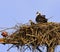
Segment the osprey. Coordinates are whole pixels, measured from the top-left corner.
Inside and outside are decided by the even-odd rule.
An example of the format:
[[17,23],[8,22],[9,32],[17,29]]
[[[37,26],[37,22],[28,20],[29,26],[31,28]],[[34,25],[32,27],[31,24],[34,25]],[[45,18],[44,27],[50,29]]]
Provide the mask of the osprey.
[[46,23],[47,22],[47,18],[46,20],[45,15],[41,15],[38,11],[36,14],[37,15],[35,20],[36,20],[37,23]]
[[29,21],[31,25],[35,25],[35,23],[31,20],[29,20]]

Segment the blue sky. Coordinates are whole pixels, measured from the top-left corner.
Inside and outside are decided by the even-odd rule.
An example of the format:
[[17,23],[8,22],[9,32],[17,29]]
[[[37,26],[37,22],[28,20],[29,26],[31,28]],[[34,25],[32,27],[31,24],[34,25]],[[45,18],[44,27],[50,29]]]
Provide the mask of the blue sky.
[[[49,19],[49,21],[56,22],[58,22],[59,24],[60,20],[60,0],[0,0],[0,27],[7,27],[5,28],[10,27],[12,27],[16,25],[18,23],[28,23],[30,19],[34,21],[35,21],[36,13],[38,11],[42,12],[41,13],[46,15],[46,18],[52,17],[53,18]],[[4,46],[5,45],[0,45],[0,52],[8,52],[6,51],[8,47],[8,45]],[[18,51],[14,49],[16,49],[17,48],[13,48],[9,51],[11,52],[15,51],[16,52]],[[55,49],[57,50],[57,48]],[[1,37],[1,36],[0,35],[0,37]],[[58,45],[58,47],[59,47],[59,46]],[[1,50],[1,48],[2,48],[2,49]],[[12,51],[12,50],[13,50],[14,51]],[[58,51],[56,51],[56,52],[57,52]]]

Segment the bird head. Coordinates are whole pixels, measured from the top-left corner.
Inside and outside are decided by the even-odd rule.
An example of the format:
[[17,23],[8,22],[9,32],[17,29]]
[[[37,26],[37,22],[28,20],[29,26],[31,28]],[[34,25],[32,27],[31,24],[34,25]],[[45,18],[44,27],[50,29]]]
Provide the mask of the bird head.
[[36,14],[36,16],[41,15],[41,13],[37,11]]

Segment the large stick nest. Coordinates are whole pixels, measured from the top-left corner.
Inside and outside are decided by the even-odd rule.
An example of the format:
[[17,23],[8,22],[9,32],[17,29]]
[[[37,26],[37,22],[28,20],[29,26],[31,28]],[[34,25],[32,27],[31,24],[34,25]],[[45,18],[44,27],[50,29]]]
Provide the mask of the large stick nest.
[[[48,45],[48,47],[55,47],[55,46],[60,44],[60,23],[46,22],[48,23],[40,23],[29,25],[24,25],[19,27],[19,30],[18,30],[12,34],[12,35],[7,37],[5,42],[7,43],[11,43],[18,46],[22,46],[27,45],[28,47],[31,46],[35,48],[36,49],[38,49],[38,46],[43,45]],[[12,42],[16,42],[17,44],[12,43]]]

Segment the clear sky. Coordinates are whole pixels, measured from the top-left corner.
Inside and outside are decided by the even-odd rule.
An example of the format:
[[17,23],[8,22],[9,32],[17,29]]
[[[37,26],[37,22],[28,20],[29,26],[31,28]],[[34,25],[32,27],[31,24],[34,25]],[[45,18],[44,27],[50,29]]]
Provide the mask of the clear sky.
[[[49,19],[49,21],[56,22],[58,22],[59,24],[60,20],[60,0],[0,0],[0,27],[7,27],[5,28],[10,27],[12,27],[16,25],[18,23],[28,23],[30,19],[34,21],[35,21],[36,13],[38,11],[42,12],[41,13],[46,15],[46,18],[52,17],[53,18]],[[0,52],[8,52],[6,51],[8,47],[8,45],[5,45],[5,46],[0,44]],[[10,52],[14,52],[12,51],[17,52],[16,48],[12,48],[10,51]],[[57,52],[57,51],[59,48],[59,46],[57,46],[58,48],[57,47],[55,52]],[[1,36],[0,35],[0,37],[1,37]]]

